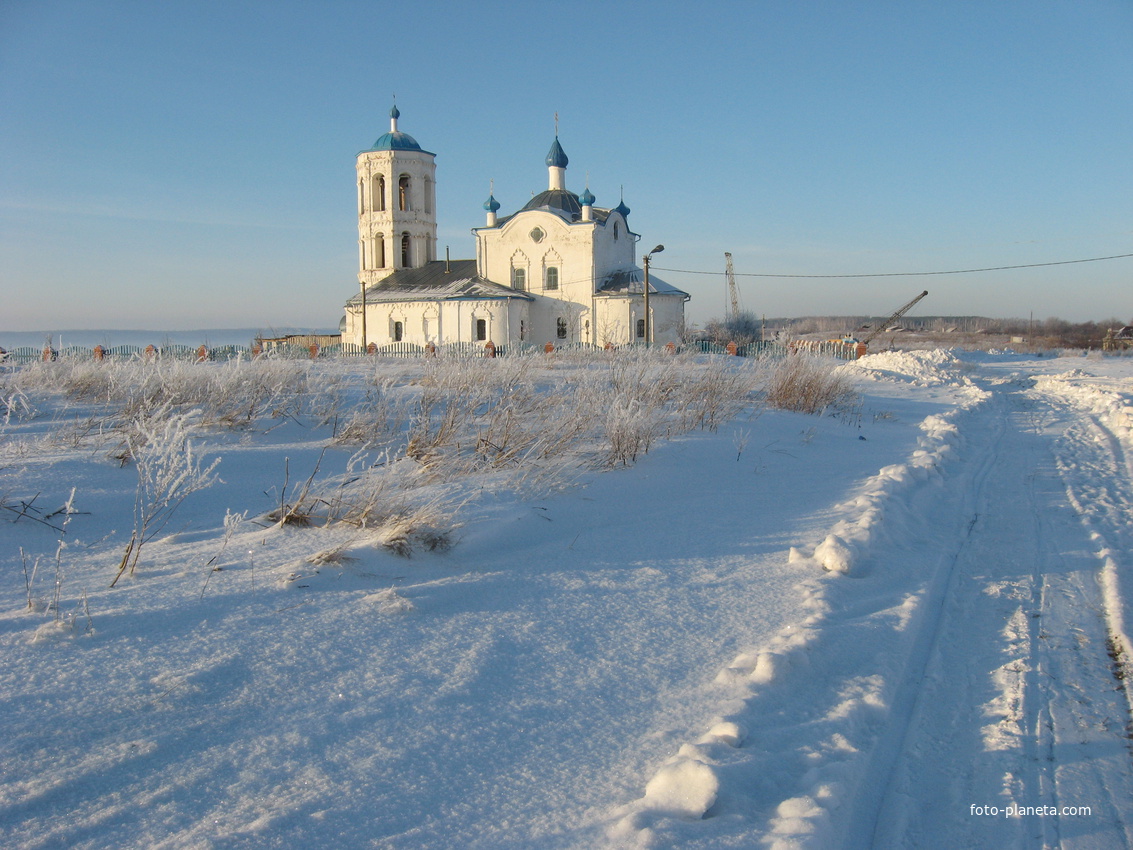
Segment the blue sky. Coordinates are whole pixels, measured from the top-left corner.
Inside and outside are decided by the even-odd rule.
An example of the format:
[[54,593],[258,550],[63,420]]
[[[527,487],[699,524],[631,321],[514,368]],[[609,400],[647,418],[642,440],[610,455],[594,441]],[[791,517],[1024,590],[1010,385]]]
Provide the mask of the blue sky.
[[482,225],[490,180],[506,214],[546,187],[545,158],[559,113],[559,138],[571,161],[566,184],[577,193],[588,181],[598,206],[614,206],[622,189],[643,249],[664,242],[656,274],[692,293],[688,316],[697,323],[724,312],[724,251],[732,252],[745,307],[770,316],[887,312],[927,287],[920,315],[1057,316],[1073,320],[1133,317],[1133,258],[966,275],[832,279],[747,276],[893,273],[1046,263],[1133,253],[1133,5],[1126,0],[894,2],[517,3],[73,2],[2,0],[0,12],[0,329],[266,327],[335,327],[357,280],[354,157],[384,132],[395,93],[403,129],[437,155],[438,253],[473,257],[471,228]]

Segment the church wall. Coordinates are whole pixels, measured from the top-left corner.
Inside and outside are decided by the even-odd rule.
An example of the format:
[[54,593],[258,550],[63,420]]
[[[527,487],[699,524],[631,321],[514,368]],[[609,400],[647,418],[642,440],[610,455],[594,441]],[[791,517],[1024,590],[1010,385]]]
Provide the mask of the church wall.
[[650,306],[652,314],[653,330],[653,337],[655,345],[662,345],[670,342],[677,344],[681,342],[684,329],[684,303],[683,296],[657,296],[651,295]]
[[[402,342],[423,346],[430,342],[438,345],[456,342],[484,343],[492,340],[497,346],[518,345],[520,332],[529,333],[530,321],[526,302],[518,299],[381,302],[367,304],[366,319],[366,341],[381,346],[396,342],[399,322]],[[342,341],[362,345],[362,333],[359,312],[349,310]],[[478,321],[483,321],[484,339],[478,339]]]
[[594,344],[601,346],[611,344],[616,346],[627,344],[630,340],[630,333],[631,321],[629,300],[622,298],[597,298],[595,302],[594,331]]
[[[620,214],[612,212],[605,224],[595,228],[594,249],[594,263],[596,276],[600,279],[610,272],[634,266],[635,255],[635,237],[629,230]],[[618,232],[618,239],[614,238],[615,224]]]
[[[603,298],[596,299],[595,318],[595,344],[604,345],[608,342],[614,345],[622,345],[643,342],[636,335],[637,322],[644,317],[644,299],[638,295]],[[658,346],[671,342],[679,344],[683,332],[684,318],[684,296],[651,294],[650,307],[653,343]]]

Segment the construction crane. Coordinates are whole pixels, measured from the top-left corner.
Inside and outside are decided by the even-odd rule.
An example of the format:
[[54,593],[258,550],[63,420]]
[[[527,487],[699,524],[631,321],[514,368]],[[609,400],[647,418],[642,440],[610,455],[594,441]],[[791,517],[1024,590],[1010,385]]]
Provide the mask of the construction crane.
[[726,264],[726,284],[730,300],[730,313],[725,317],[733,319],[739,315],[740,311],[740,307],[738,289],[736,285],[731,252],[725,252]]
[[900,308],[878,325],[873,331],[860,341],[859,345],[866,346],[876,337],[894,322],[895,322],[903,316],[929,293],[925,290]]

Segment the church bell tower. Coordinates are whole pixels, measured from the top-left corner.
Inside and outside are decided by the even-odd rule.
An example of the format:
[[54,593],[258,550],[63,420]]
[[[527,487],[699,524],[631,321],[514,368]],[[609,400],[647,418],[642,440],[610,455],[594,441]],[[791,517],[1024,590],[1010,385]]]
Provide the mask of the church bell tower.
[[390,131],[378,138],[373,147],[360,153],[356,160],[359,240],[359,284],[365,287],[378,282],[399,269],[420,267],[436,258],[435,154],[422,149],[414,138],[398,129],[399,111],[395,105],[390,112]]

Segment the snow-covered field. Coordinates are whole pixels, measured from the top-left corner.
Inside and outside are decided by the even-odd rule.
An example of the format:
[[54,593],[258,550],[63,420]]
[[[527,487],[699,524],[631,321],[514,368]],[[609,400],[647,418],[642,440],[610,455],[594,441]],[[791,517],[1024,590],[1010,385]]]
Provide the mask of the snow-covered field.
[[842,367],[860,396],[814,416],[767,408],[760,396],[770,366],[723,358],[556,358],[432,365],[410,361],[175,365],[148,384],[141,364],[39,364],[0,375],[0,430],[0,846],[18,848],[1129,847],[1133,842],[1133,664],[1133,359],[934,351],[876,354]]

